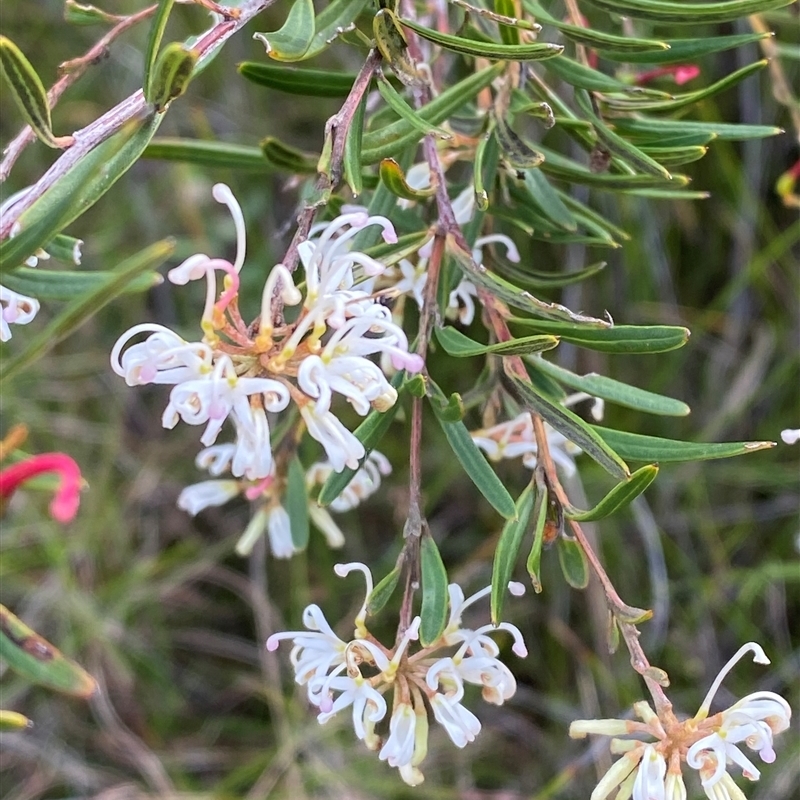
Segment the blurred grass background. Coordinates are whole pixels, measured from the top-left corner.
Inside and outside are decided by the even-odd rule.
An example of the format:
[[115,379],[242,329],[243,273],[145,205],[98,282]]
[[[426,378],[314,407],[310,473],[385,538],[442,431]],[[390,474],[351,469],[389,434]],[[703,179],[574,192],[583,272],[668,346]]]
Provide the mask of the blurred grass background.
[[[341,519],[348,540],[342,553],[330,552],[319,535],[290,563],[273,561],[259,545],[248,561],[231,554],[249,515],[244,504],[209,511],[193,520],[174,507],[180,488],[202,478],[192,465],[198,432],[184,425],[167,434],[159,425],[168,390],[156,387],[129,389],[109,371],[107,354],[118,334],[141,320],[155,320],[195,335],[201,295],[165,284],[147,294],[120,300],[1,392],[3,431],[21,421],[31,428],[30,451],[65,450],[79,461],[89,484],[77,520],[65,530],[43,516],[44,497],[21,492],[3,521],[0,542],[0,601],[91,671],[103,690],[89,705],[25,684],[6,671],[0,682],[3,707],[21,710],[36,723],[30,732],[3,735],[0,751],[0,795],[11,800],[62,798],[420,798],[472,800],[586,798],[610,760],[605,743],[569,742],[565,731],[573,718],[617,716],[645,694],[624,653],[606,655],[604,603],[596,585],[579,594],[563,584],[554,553],[545,554],[543,594],[507,603],[508,617],[522,628],[530,647],[528,659],[507,658],[520,683],[516,696],[500,710],[474,699],[484,729],[476,742],[460,752],[433,726],[424,784],[413,791],[354,739],[346,717],[320,727],[291,681],[285,652],[266,654],[262,643],[272,630],[298,627],[302,607],[313,599],[346,631],[363,589],[356,579],[341,581],[330,570],[336,561],[365,560],[382,576],[398,553],[405,508],[404,427],[396,423],[383,447],[395,466],[394,478],[365,506]],[[800,221],[773,193],[774,182],[799,156],[792,131],[783,136],[741,144],[713,143],[708,157],[686,170],[709,200],[674,203],[592,193],[590,201],[633,236],[618,253],[535,244],[528,253],[538,268],[576,268],[604,258],[610,264],[600,276],[551,298],[596,315],[607,308],[617,322],[685,323],[693,332],[687,348],[665,355],[625,357],[558,348],[562,365],[584,372],[595,371],[679,398],[694,409],[686,420],[652,417],[609,407],[607,424],[643,433],[699,440],[777,439],[782,428],[800,426]],[[797,447],[780,446],[739,459],[694,465],[666,465],[643,501],[591,531],[624,600],[656,611],[642,630],[646,653],[672,676],[671,697],[678,711],[693,714],[719,668],[744,641],[758,640],[773,660],[768,669],[743,662],[724,684],[720,704],[761,688],[779,692],[800,710],[800,540]],[[255,290],[289,243],[298,189],[282,175],[238,173],[143,161],[69,231],[85,238],[84,268],[109,268],[145,245],[169,234],[179,238],[175,262],[193,252],[231,252],[233,231],[226,213],[209,196],[215,180],[230,183],[248,220],[248,275]],[[320,149],[324,119],[338,109],[335,101],[296,99],[248,84],[234,72],[239,60],[263,58],[263,47],[246,33],[235,38],[171,111],[160,133],[254,144],[268,134],[312,151]],[[501,523],[461,473],[431,419],[426,421],[425,485],[429,517],[452,577],[471,590],[490,581],[490,557]],[[65,27],[59,0],[1,0],[2,31],[21,46],[49,86],[59,63],[82,53],[98,38],[97,29]],[[67,94],[53,114],[56,134],[83,126],[140,85],[146,26],[131,31]],[[701,118],[791,126],[787,113],[773,100],[767,71],[701,107]],[[778,759],[747,792],[755,800],[800,798],[800,740],[796,728],[778,739]],[[29,147],[12,174],[6,194],[34,181],[54,156],[37,143]],[[760,57],[755,46],[702,59],[706,83]],[[430,370],[449,391],[469,389],[477,375],[434,358]],[[177,7],[169,32],[175,39],[202,29],[207,19],[200,9]],[[608,486],[598,468],[583,458],[575,491],[596,499]],[[0,139],[7,144],[21,123],[4,90]],[[796,6],[773,19],[783,40],[797,44]],[[281,26],[286,3],[278,3],[247,30],[273,30]],[[356,69],[359,54],[337,45],[321,62]],[[11,352],[57,309],[47,302],[33,326],[14,330]],[[506,463],[500,471],[515,495],[526,479],[520,464]],[[392,638],[392,608],[377,620],[376,633]],[[784,60],[788,78],[798,85],[798,61]],[[127,1],[105,6],[119,14],[142,6]],[[320,455],[309,446],[304,463]],[[745,32],[746,21],[725,32]]]

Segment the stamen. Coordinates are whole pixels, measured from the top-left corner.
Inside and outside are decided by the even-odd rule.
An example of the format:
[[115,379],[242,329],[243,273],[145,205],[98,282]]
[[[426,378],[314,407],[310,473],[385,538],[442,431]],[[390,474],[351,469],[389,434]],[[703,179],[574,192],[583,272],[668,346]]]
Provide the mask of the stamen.
[[699,709],[694,719],[699,721],[705,719],[708,715],[712,701],[725,677],[735,664],[743,658],[746,653],[750,652],[754,653],[753,662],[755,663],[767,665],[771,663],[760,645],[754,642],[749,642],[741,647],[725,665],[717,676]]
[[212,188],[212,195],[217,201],[226,205],[231,213],[235,225],[237,244],[237,250],[236,259],[233,266],[237,274],[241,269],[245,260],[246,248],[246,231],[244,217],[240,206],[229,187],[225,184],[219,183]]

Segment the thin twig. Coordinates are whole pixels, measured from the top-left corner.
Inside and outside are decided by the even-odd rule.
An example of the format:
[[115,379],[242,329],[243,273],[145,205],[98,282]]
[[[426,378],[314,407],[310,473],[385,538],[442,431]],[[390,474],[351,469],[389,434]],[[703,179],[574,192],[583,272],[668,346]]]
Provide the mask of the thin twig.
[[[52,187],[55,182],[63,176],[94,148],[118,131],[128,122],[144,114],[148,106],[144,98],[142,90],[138,90],[89,125],[73,134],[75,141],[13,207],[8,210],[0,224],[0,242],[8,237],[19,217]],[[272,4],[276,0],[246,0],[241,7],[241,14],[237,20],[216,23],[198,40],[193,49],[198,52],[197,70],[210,59],[227,40],[255,16]]]
[[[152,5],[135,14],[125,17],[82,56],[59,65],[61,76],[47,92],[48,104],[51,109],[55,106],[63,93],[81,77],[88,69],[106,56],[110,44],[124,32],[153,14],[158,5]],[[5,149],[2,161],[0,161],[0,183],[5,181],[17,160],[27,145],[35,139],[35,134],[30,126],[25,126]]]

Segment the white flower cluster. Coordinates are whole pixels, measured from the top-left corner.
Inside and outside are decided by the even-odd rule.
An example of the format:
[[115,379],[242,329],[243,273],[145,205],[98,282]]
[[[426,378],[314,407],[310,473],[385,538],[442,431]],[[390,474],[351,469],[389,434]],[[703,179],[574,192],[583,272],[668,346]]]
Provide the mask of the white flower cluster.
[[[216,184],[212,195],[230,208],[237,232],[237,253],[234,263],[200,254],[194,255],[168,273],[169,281],[182,286],[191,280],[206,280],[206,302],[201,324],[204,335],[200,341],[188,341],[162,325],[146,323],[135,326],[122,335],[111,352],[111,367],[131,386],[154,383],[173,385],[161,424],[170,429],[179,422],[206,426],[200,442],[207,447],[214,445],[226,419],[231,421],[237,435],[234,444],[218,446],[212,457],[217,470],[229,468],[234,477],[258,480],[270,477],[274,467],[267,412],[280,412],[294,401],[310,435],[322,445],[334,470],[357,467],[366,450],[332,411],[333,394],[341,394],[362,417],[372,408],[385,411],[395,403],[397,394],[371,356],[385,353],[397,370],[420,371],[423,359],[409,352],[407,337],[383,304],[358,285],[354,271],[372,278],[383,273],[385,266],[363,253],[349,249],[353,238],[367,226],[380,225],[385,242],[396,242],[395,229],[387,219],[360,211],[345,213],[329,223],[315,226],[297,249],[305,271],[305,298],[287,268],[279,263],[270,271],[263,289],[260,319],[247,326],[238,309],[239,273],[245,261],[245,226],[241,210],[227,185]],[[285,306],[298,307],[295,320],[287,323],[282,314]],[[217,299],[217,272],[223,272],[223,287]],[[127,346],[140,334],[147,334],[146,340]]]
[[[488,428],[471,432],[472,439],[486,454],[489,459],[496,462],[501,460],[522,457],[524,466],[530,469],[536,468],[538,448],[530,412],[523,412],[513,419]],[[574,457],[582,452],[579,447],[545,423],[547,437],[553,462],[562,470],[565,476],[572,477],[576,471]],[[589,398],[593,400],[592,414],[596,421],[603,418],[603,401],[583,393],[568,396],[564,402],[565,407]]]
[[748,695],[725,710],[709,717],[711,703],[726,674],[748,652],[753,652],[755,663],[770,664],[761,646],[752,642],[743,646],[723,668],[715,680],[697,714],[691,719],[680,722],[670,710],[660,716],[645,702],[636,703],[633,710],[640,721],[611,719],[601,720],[580,720],[572,723],[569,734],[574,738],[584,738],[587,734],[616,735],[646,735],[656,739],[655,744],[633,739],[611,739],[612,752],[622,754],[597,785],[589,800],[604,800],[616,789],[615,800],[686,800],[687,792],[682,774],[682,762],[698,772],[706,796],[711,800],[747,800],[727,770],[732,765],[738,766],[747,780],[758,781],[761,772],[741,749],[742,744],[757,753],[763,762],[772,763],[776,758],[772,738],[789,727],[791,710],[787,702],[774,692],[761,691]]
[[[421,621],[417,616],[392,649],[386,648],[366,629],[367,601],[373,589],[372,575],[364,563],[337,564],[334,572],[342,577],[357,569],[366,577],[366,598],[355,620],[353,638],[343,641],[332,629],[318,605],[309,605],[303,612],[304,631],[275,632],[267,641],[267,649],[274,652],[283,638],[294,642],[290,657],[297,683],[306,687],[309,702],[319,710],[317,719],[323,724],[340,712],[350,708],[355,735],[391,766],[397,768],[406,784],[417,785],[424,780],[419,767],[426,755],[428,738],[428,706],[457,748],[474,740],[481,728],[480,720],[462,703],[465,684],[481,686],[484,700],[500,706],[514,694],[517,684],[509,668],[499,659],[500,649],[489,634],[503,629],[513,636],[513,652],[522,658],[528,654],[520,631],[508,622],[471,629],[463,626],[462,616],[467,608],[490,592],[490,586],[467,598],[456,583],[449,586],[450,612],[447,626],[438,641],[412,652]],[[389,714],[388,735],[378,733],[375,727]],[[509,589],[515,596],[524,593],[523,585],[510,582]],[[393,692],[391,713],[385,694]]]
[[[289,558],[296,552],[292,541],[290,519],[281,501],[284,493],[284,481],[277,478],[274,469],[265,479],[255,480],[218,478],[230,466],[234,444],[220,444],[203,449],[195,459],[196,466],[207,471],[217,478],[186,486],[180,494],[176,505],[193,516],[210,507],[220,506],[243,494],[250,501],[259,503],[259,507],[235,547],[239,555],[248,555],[256,541],[266,531],[269,539],[271,552],[275,558]],[[380,487],[381,477],[391,474],[391,465],[386,457],[378,451],[372,451],[340,495],[329,506],[334,512],[350,511],[374,493]],[[324,535],[332,549],[344,546],[344,534],[325,508],[318,505],[313,499],[309,499],[308,508],[310,518]],[[330,462],[317,462],[307,470],[305,483],[308,490],[325,481],[334,470]]]

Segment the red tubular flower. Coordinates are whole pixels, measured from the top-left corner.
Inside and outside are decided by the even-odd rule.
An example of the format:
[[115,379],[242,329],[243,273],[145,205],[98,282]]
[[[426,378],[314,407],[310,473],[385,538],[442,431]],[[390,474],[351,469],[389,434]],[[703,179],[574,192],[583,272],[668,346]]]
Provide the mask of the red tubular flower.
[[695,65],[689,64],[684,64],[657,68],[637,75],[635,81],[638,86],[649,82],[659,77],[672,76],[676,84],[680,86],[696,78],[700,73],[700,68]]
[[46,453],[36,455],[12,465],[0,471],[0,501],[6,501],[21,484],[42,473],[53,472],[59,474],[60,480],[50,505],[51,516],[58,522],[67,523],[75,517],[79,506],[82,480],[78,465],[71,457],[62,453]]

